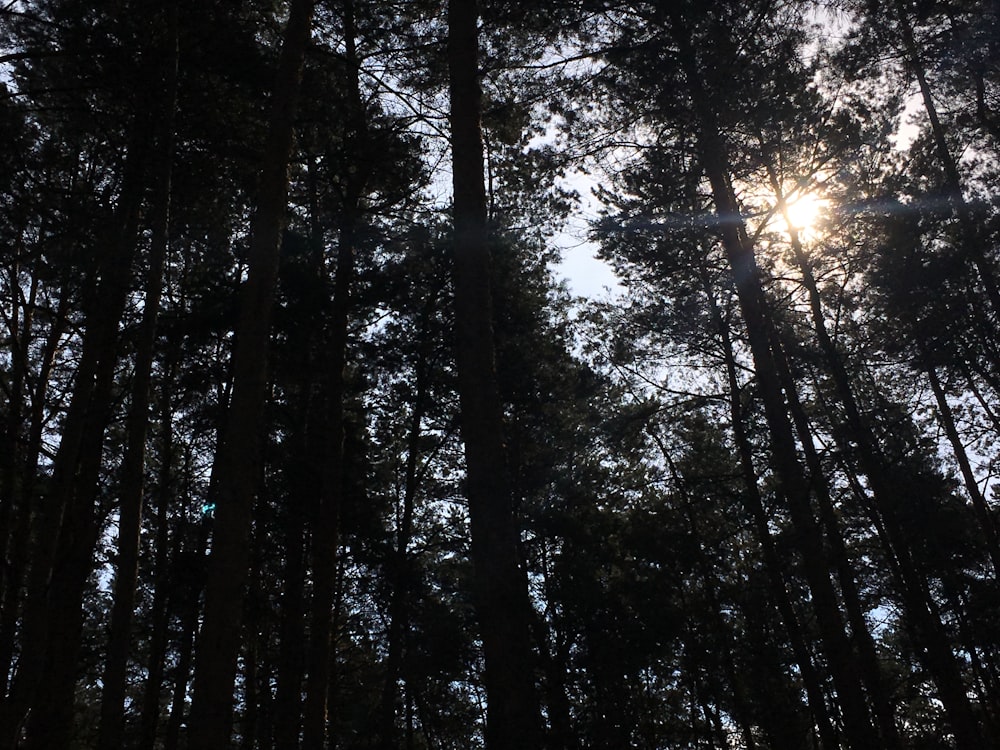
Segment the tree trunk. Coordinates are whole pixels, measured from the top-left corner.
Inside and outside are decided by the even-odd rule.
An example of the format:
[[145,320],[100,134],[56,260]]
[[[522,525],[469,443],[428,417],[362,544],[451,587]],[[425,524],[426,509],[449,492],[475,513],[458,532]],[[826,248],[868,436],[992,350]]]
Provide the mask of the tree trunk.
[[257,737],[260,719],[258,683],[259,679],[258,648],[258,641],[253,630],[256,625],[251,619],[247,618],[247,633],[244,639],[243,660],[243,710],[239,724],[240,750],[253,750]]
[[[331,670],[331,634],[339,541],[339,522],[344,489],[345,468],[344,463],[345,423],[344,419],[345,373],[352,288],[354,281],[355,243],[366,176],[363,166],[347,179],[339,231],[335,284],[329,320],[325,385],[326,447],[320,496],[312,535],[312,572],[313,580],[305,699],[303,709],[303,750],[323,750],[327,740]],[[345,0],[343,16],[346,59],[348,64],[349,110],[346,119],[348,149],[363,153],[365,133],[364,112],[360,97],[360,63],[355,49],[356,33],[353,1]]]
[[436,296],[430,296],[423,310],[417,332],[418,350],[414,376],[415,385],[408,437],[403,492],[403,505],[392,562],[392,591],[390,604],[386,666],[379,712],[380,750],[393,750],[397,747],[396,714],[399,678],[401,674],[408,626],[408,618],[414,566],[410,563],[408,550],[411,539],[415,501],[420,478],[418,474],[419,448],[423,418],[426,411],[428,395],[429,321],[436,303]]
[[[164,735],[163,750],[177,750],[181,745],[180,740],[181,728],[186,714],[187,700],[199,614],[199,600],[201,592],[200,577],[195,576],[192,585],[185,591],[180,615],[181,623],[177,649],[178,653],[176,666],[174,670],[174,680],[170,711]],[[207,527],[203,526],[200,530],[193,550],[187,553],[195,564],[199,564],[204,558],[208,538]],[[144,750],[153,750],[153,744],[144,745]]]
[[40,499],[38,511],[32,522],[26,599],[22,619],[22,649],[10,695],[0,710],[0,749],[15,745],[23,720],[31,708],[32,721],[27,730],[29,746],[55,750],[68,746],[72,729],[77,660],[82,624],[82,599],[98,534],[95,513],[105,428],[111,417],[114,374],[118,350],[118,331],[129,291],[142,199],[146,156],[151,135],[150,115],[139,107],[133,120],[121,191],[107,251],[100,260],[97,285],[87,313],[80,363],[75,376],[73,391],[54,465],[52,489]]
[[274,91],[259,185],[257,206],[251,225],[248,278],[242,293],[241,313],[233,359],[234,385],[226,422],[212,471],[217,475],[216,517],[206,585],[205,610],[196,664],[189,740],[192,750],[222,750],[230,745],[232,729],[233,689],[241,629],[242,600],[249,567],[249,542],[264,398],[271,319],[281,237],[287,209],[288,169],[292,148],[294,119],[305,53],[310,37],[313,0],[292,0]]
[[[322,490],[322,473],[326,458],[323,448],[327,425],[322,406],[320,387],[325,378],[326,349],[322,327],[305,334],[293,348],[294,370],[299,376],[296,385],[298,392],[295,423],[297,429],[290,439],[294,445],[286,472],[288,498],[283,530],[285,548],[279,622],[279,648],[276,681],[274,739],[276,750],[298,750],[302,725],[304,680],[307,668],[306,593],[307,563],[310,558],[308,521],[315,520],[315,499]],[[320,289],[325,283],[324,233],[320,215],[316,157],[310,154],[307,160],[307,181],[310,231],[309,235],[310,269],[313,283]],[[317,304],[316,315],[323,312]]]
[[70,295],[64,284],[57,308],[46,338],[35,386],[31,391],[26,444],[21,454],[21,462],[16,468],[18,475],[15,481],[17,489],[12,501],[14,505],[10,529],[10,540],[6,555],[6,582],[0,614],[0,672],[4,695],[7,695],[8,681],[17,645],[16,640],[18,617],[23,597],[22,586],[26,570],[31,569],[29,560],[31,516],[32,509],[29,499],[35,491],[45,425],[45,403],[55,356],[68,322]]
[[777,608],[790,643],[806,692],[808,704],[824,748],[835,748],[839,745],[816,668],[813,663],[802,627],[793,605],[782,573],[783,565],[771,535],[769,522],[758,486],[758,476],[754,463],[752,446],[745,425],[735,358],[728,323],[724,320],[715,300],[709,279],[703,270],[702,277],[705,293],[709,301],[713,319],[722,339],[722,350],[726,366],[729,389],[729,403],[733,433],[745,489],[743,496],[744,506],[752,520],[756,538],[762,550],[770,594]]
[[305,618],[304,585],[306,571],[304,538],[306,529],[303,508],[306,502],[306,487],[297,493],[293,483],[289,509],[290,517],[288,521],[279,626],[280,630],[275,703],[274,742],[276,750],[298,750],[301,725],[303,676],[305,672]]
[[773,465],[779,484],[779,492],[788,505],[805,574],[811,591],[824,648],[837,691],[849,743],[854,750],[879,748],[879,744],[865,701],[855,656],[848,640],[835,589],[831,582],[821,534],[810,503],[810,490],[797,455],[792,428],[784,400],[773,352],[764,296],[752,244],[747,234],[730,181],[727,151],[708,92],[704,88],[698,68],[698,59],[679,7],[671,7],[669,13],[673,38],[680,51],[680,58],[697,119],[699,147],[719,221],[721,240],[730,264],[745,325],[770,436]]
[[1000,580],[1000,541],[995,520],[978,484],[967,453],[959,435],[952,410],[947,400],[947,396],[934,366],[928,363],[924,368],[930,382],[938,408],[937,415],[951,446],[957,462],[977,519],[984,536],[988,554],[992,563],[995,579]]
[[[876,436],[862,415],[843,361],[826,328],[819,291],[797,234],[794,230],[790,233],[792,248],[810,299],[810,306],[817,339],[829,366],[838,398],[845,410],[848,433],[857,445],[861,467],[869,481],[877,510],[882,520],[886,538],[899,563],[898,586],[910,625],[923,649],[923,661],[935,682],[960,747],[974,748],[981,740],[955,658],[945,638],[940,621],[932,612],[932,601],[925,581],[918,570],[912,551],[898,520],[891,473]],[[895,734],[894,719],[891,723],[891,709],[877,692],[873,697],[882,729],[888,732],[887,741]],[[867,657],[869,682],[879,679],[878,672],[870,663],[875,657],[872,648],[862,649],[862,655]],[[844,557],[843,544],[836,545],[840,534],[831,531],[835,554]],[[784,211],[784,202],[777,179],[772,170],[771,181]],[[827,526],[837,526],[829,507],[826,512]],[[803,434],[803,443],[812,444]],[[851,595],[852,583],[845,594]]]
[[[567,680],[570,670],[569,646],[564,636],[557,631],[551,617],[545,613],[538,613],[534,622],[535,640],[540,650],[541,668],[544,675],[544,688],[542,694],[548,725],[545,740],[547,750],[578,750],[579,742],[573,730],[570,699],[567,693]],[[541,549],[541,565],[546,601],[553,602],[557,595],[553,590],[547,542],[543,541]]]
[[[145,286],[146,292],[135,360],[130,409],[127,422],[127,441],[121,474],[118,552],[108,648],[102,680],[101,711],[97,750],[118,750],[122,744],[127,665],[131,642],[131,629],[138,569],[144,482],[145,453],[152,369],[168,239],[170,190],[173,158],[173,127],[177,88],[178,44],[178,11],[176,1],[166,7],[167,29],[164,44],[164,89],[159,120],[158,145],[154,178],[153,213],[151,218],[152,236]],[[168,431],[172,428],[167,422],[162,428]]]
[[[24,464],[28,420],[26,412],[27,389],[30,378],[29,363],[39,285],[38,272],[32,273],[27,298],[23,292],[19,265],[15,260],[9,268],[11,298],[9,304],[11,313],[6,316],[10,347],[10,369],[9,382],[4,389],[7,395],[6,429],[0,435],[0,560],[3,564],[0,573],[0,611],[13,611],[15,620],[17,606],[20,600],[21,570],[20,560],[11,553],[17,545],[17,538],[12,533],[15,527],[20,527],[29,512],[26,489],[22,481],[21,468]],[[6,693],[6,684],[14,647],[12,629],[7,639],[7,629],[0,624],[0,694]],[[0,618],[0,623],[9,622],[9,617]]]
[[[706,538],[704,530],[700,528],[691,507],[696,501],[689,491],[685,480],[671,463],[669,452],[658,436],[653,435],[664,458],[670,465],[673,480],[680,491],[689,533],[692,540],[697,540],[694,566],[708,601],[711,614],[708,622],[702,622],[701,625],[711,625],[716,633],[723,634],[728,631],[717,587],[719,582],[711,563],[707,558],[702,540]],[[726,678],[729,682],[734,708],[733,717],[745,740],[746,750],[756,750],[751,719],[750,703],[743,684],[738,676],[731,649],[725,648],[719,657],[723,662]],[[788,746],[803,746],[803,737],[797,733],[800,722],[788,720],[779,722],[781,729],[789,739],[784,743]],[[700,628],[688,633],[688,637],[692,642],[700,639]],[[707,646],[700,644],[703,653]],[[711,665],[705,670],[711,673]],[[715,692],[722,693],[717,687]],[[727,744],[724,738],[722,744]]]
[[170,384],[174,375],[172,366],[167,366],[166,385],[160,395],[160,422],[163,426],[160,449],[160,464],[157,480],[157,504],[152,568],[153,594],[149,616],[152,624],[146,661],[146,677],[139,718],[138,747],[142,750],[153,750],[161,708],[160,701],[169,633],[170,606],[176,599],[177,586],[171,577],[171,572],[179,563],[185,523],[177,529],[171,542],[170,519],[174,504],[171,490],[174,454],[172,425],[173,413]]
[[995,269],[985,253],[984,241],[973,217],[971,209],[965,199],[957,160],[952,156],[920,55],[913,34],[912,26],[903,0],[892,0],[893,10],[896,14],[907,62],[917,81],[923,103],[931,128],[931,132],[938,159],[944,172],[947,191],[946,197],[951,204],[962,227],[965,250],[979,274],[989,305],[995,315],[1000,316],[1000,294]]
[[876,647],[864,615],[854,567],[850,558],[822,464],[814,446],[813,433],[804,409],[798,397],[797,390],[782,342],[776,339],[773,347],[792,415],[805,456],[830,552],[830,556],[835,568],[853,641],[859,657],[858,661],[861,678],[868,693],[885,750],[900,750],[901,744],[894,711],[878,659]]
[[518,535],[505,456],[502,409],[496,377],[489,247],[483,167],[478,58],[477,6],[474,0],[448,0],[448,52],[454,210],[454,267],[456,350],[462,433],[465,449],[477,612],[483,643],[488,707],[486,737],[487,750],[530,750],[541,746],[541,730],[529,633],[529,604],[526,578],[518,559]]

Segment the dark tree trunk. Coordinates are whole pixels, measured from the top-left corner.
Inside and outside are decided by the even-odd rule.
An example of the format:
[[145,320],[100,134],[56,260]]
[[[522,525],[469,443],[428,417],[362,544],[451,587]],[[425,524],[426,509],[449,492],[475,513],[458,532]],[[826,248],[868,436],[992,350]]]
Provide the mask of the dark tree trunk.
[[850,558],[822,464],[814,446],[812,429],[804,409],[798,397],[797,388],[781,341],[776,339],[773,344],[775,357],[788,399],[789,406],[804,453],[829,549],[829,554],[834,566],[857,653],[861,678],[868,693],[885,750],[900,750],[901,744],[894,711],[878,659],[876,647],[866,622],[856,579],[856,573]]
[[672,7],[669,12],[673,37],[680,51],[680,59],[695,112],[702,163],[709,181],[719,222],[721,239],[731,268],[744,321],[770,437],[773,466],[779,482],[779,491],[788,506],[805,575],[810,587],[830,671],[835,683],[849,744],[855,750],[874,750],[880,746],[868,712],[855,655],[848,639],[835,588],[831,582],[821,532],[811,507],[809,486],[800,463],[771,345],[770,328],[766,314],[767,304],[761,286],[752,244],[747,234],[730,181],[727,151],[709,93],[705,90],[698,67],[698,58],[679,7]]
[[[710,625],[716,634],[726,634],[727,628],[718,591],[718,578],[701,542],[707,535],[700,527],[691,507],[698,501],[689,493],[685,480],[671,465],[673,479],[680,490],[691,540],[698,540],[696,557],[694,565],[707,598],[711,614],[701,625]],[[756,750],[751,718],[750,703],[743,682],[738,676],[731,649],[724,648],[718,658],[722,660],[726,678],[729,682],[734,708],[734,718],[745,739],[746,750]],[[800,733],[800,722],[786,715],[786,720],[778,723],[780,730],[771,733],[778,737],[782,729],[788,738],[783,744],[787,746],[803,746],[804,737]],[[702,642],[698,646],[704,654],[703,658],[708,662],[706,649],[713,643],[705,644],[699,628],[688,634],[689,640]],[[670,455],[665,445],[654,435],[665,461],[670,462]],[[718,704],[718,681],[713,674],[710,678],[717,694],[714,702]],[[710,663],[705,671],[711,676],[712,668]],[[722,744],[726,744],[723,737]]]
[[320,495],[314,515],[311,552],[312,570],[312,594],[305,694],[303,709],[303,747],[307,750],[322,750],[326,747],[329,685],[331,678],[331,637],[338,561],[340,509],[344,483],[344,374],[347,327],[347,283],[352,272],[353,254],[352,238],[350,232],[342,232],[333,314],[331,324],[336,327],[329,345],[329,361],[326,394],[326,447]]
[[983,534],[994,573],[994,578],[1000,581],[1000,541],[995,520],[977,481],[967,452],[959,434],[952,409],[948,402],[946,393],[935,368],[932,364],[927,364],[924,368],[929,380],[938,407],[937,411],[938,419],[951,445],[978,522]]
[[[899,523],[891,473],[876,436],[861,412],[846,367],[826,328],[819,291],[797,234],[794,230],[791,234],[792,247],[808,293],[815,331],[830,370],[838,398],[845,410],[847,430],[857,445],[860,464],[869,481],[886,540],[898,562],[898,586],[909,622],[922,649],[922,659],[937,686],[960,747],[974,748],[981,740],[955,658],[948,644],[939,619],[935,615],[927,585],[916,564],[911,547]],[[899,744],[891,709],[879,686],[881,682],[873,646],[858,630],[865,626],[862,615],[855,610],[851,619],[856,639],[861,637],[862,667],[870,688],[874,691],[872,698],[886,742]],[[846,598],[857,598],[846,558],[846,554],[830,502],[821,496],[821,507],[839,565]],[[804,446],[811,446],[806,419],[802,414],[798,418]],[[777,179],[772,173],[772,184],[783,204]],[[818,466],[814,471],[821,482],[822,478]],[[789,394],[793,393],[794,384],[789,384]],[[784,356],[776,350],[776,359]]]
[[415,387],[408,437],[403,494],[403,506],[397,531],[396,543],[392,558],[392,592],[390,601],[386,669],[379,711],[380,750],[395,750],[398,745],[396,723],[399,679],[401,675],[408,624],[408,617],[414,576],[408,550],[411,539],[416,495],[420,478],[418,474],[419,449],[422,425],[428,398],[429,319],[437,301],[432,295],[426,303],[417,332],[418,340],[418,352],[414,375]]
[[[0,562],[0,611],[12,611],[15,621],[21,581],[21,563],[17,555],[12,553],[17,545],[17,538],[12,533],[13,529],[22,526],[29,511],[21,468],[25,462],[24,453],[28,423],[26,410],[29,364],[39,284],[38,272],[32,274],[26,299],[21,285],[19,264],[15,261],[9,268],[11,296],[9,307],[11,311],[6,320],[10,346],[10,376],[4,390],[7,396],[6,429],[0,433]],[[5,695],[13,648],[13,631],[0,624],[0,693]],[[10,617],[0,617],[0,623],[10,622]]]
[[233,688],[240,641],[242,604],[249,567],[249,541],[265,390],[271,316],[277,275],[279,248],[287,210],[288,167],[292,149],[294,119],[305,53],[310,37],[313,0],[292,0],[271,105],[270,121],[260,176],[257,207],[251,225],[248,278],[242,293],[241,313],[233,359],[234,385],[226,422],[213,468],[217,484],[216,518],[206,585],[205,610],[196,664],[189,738],[191,750],[222,750],[229,747],[232,732]]
[[[576,750],[579,746],[579,741],[573,730],[570,698],[567,692],[567,678],[570,671],[569,647],[564,636],[555,629],[549,617],[541,612],[535,619],[535,640],[540,650],[541,668],[544,675],[543,698],[548,724],[545,740],[546,750]],[[542,567],[548,601],[552,601],[549,565],[546,559],[548,555],[543,542],[542,557]]]
[[[357,234],[367,173],[363,161],[346,181],[339,231],[336,274],[328,331],[325,398],[326,402],[326,450],[320,500],[312,536],[312,564],[313,582],[306,690],[303,715],[303,747],[307,750],[323,750],[327,737],[332,668],[331,643],[339,543],[339,525],[345,478],[345,421],[344,417],[345,373]],[[366,148],[366,120],[360,90],[360,63],[355,46],[357,33],[353,0],[345,0],[343,10],[345,57],[348,67],[348,110],[345,117],[347,150],[363,158]]]
[[[797,386],[792,375],[783,343],[775,330],[772,346],[791,412],[805,455],[831,555],[838,577],[853,640],[859,656],[859,669],[873,706],[875,717],[886,749],[902,747],[895,716],[878,658],[875,645],[865,619],[853,566],[849,556],[823,467],[814,446],[812,429],[798,396]],[[821,347],[831,361],[833,368],[847,376],[825,326],[818,289],[807,257],[802,247],[798,231],[791,220],[779,180],[772,164],[766,163],[770,184],[777,198],[779,208],[788,226],[793,255],[803,275],[803,282],[808,292],[815,328]]]
[[978,228],[970,207],[964,197],[958,162],[952,155],[948,145],[944,126],[941,121],[920,53],[913,35],[913,30],[905,3],[901,0],[891,0],[892,10],[895,14],[906,60],[917,82],[924,108],[930,124],[935,150],[945,177],[947,197],[961,224],[966,254],[978,273],[990,307],[995,316],[1000,316],[1000,288],[997,281],[995,267],[985,253],[985,239]]
[[105,428],[111,418],[114,370],[117,360],[118,331],[129,293],[143,191],[145,166],[152,124],[148,113],[139,108],[133,120],[120,197],[106,254],[100,259],[97,284],[87,312],[80,363],[75,376],[73,393],[53,468],[53,482],[50,491],[40,499],[38,511],[32,522],[26,599],[22,619],[22,649],[10,695],[0,709],[0,749],[15,745],[25,717],[31,708],[31,721],[26,729],[29,746],[47,750],[59,750],[69,744],[72,728],[77,659],[82,625],[82,599],[98,534],[95,506],[97,498]]
[[703,272],[702,277],[705,293],[709,301],[713,319],[722,339],[722,351],[726,366],[729,389],[729,404],[734,438],[744,485],[743,504],[752,520],[756,538],[761,548],[770,594],[780,616],[805,688],[808,704],[824,748],[836,748],[839,744],[822,689],[820,678],[810,654],[805,635],[789,594],[783,574],[783,565],[771,534],[769,521],[758,486],[758,477],[754,462],[752,447],[745,424],[736,364],[729,326],[715,300],[710,281]]
[[35,491],[45,425],[45,402],[54,360],[68,321],[70,294],[64,287],[46,339],[35,384],[31,394],[25,447],[20,453],[21,460],[15,468],[18,474],[14,482],[16,486],[11,499],[13,505],[4,575],[6,581],[0,613],[0,672],[3,688],[3,694],[7,695],[8,681],[17,645],[16,636],[18,617],[23,598],[22,585],[26,571],[30,568],[29,560],[31,515],[32,509],[29,499]]
[[305,672],[305,618],[304,585],[306,568],[304,539],[306,526],[303,511],[307,491],[304,487],[292,496],[286,535],[287,537],[279,626],[279,648],[276,681],[274,736],[276,750],[298,750],[301,725],[303,676]]
[[[125,452],[121,473],[118,551],[108,648],[102,680],[101,712],[97,750],[118,750],[122,745],[127,666],[131,642],[131,629],[138,570],[150,388],[165,262],[168,244],[170,190],[173,158],[173,125],[176,100],[178,56],[178,11],[176,1],[166,6],[167,28],[163,51],[164,67],[164,89],[159,120],[157,152],[155,156],[153,210],[151,219],[152,237],[145,283],[146,293],[135,361]],[[169,423],[162,428],[170,431]]]
[[[283,527],[285,549],[279,623],[279,648],[276,679],[274,738],[276,750],[298,750],[302,726],[304,681],[307,666],[306,593],[307,563],[310,557],[307,521],[315,520],[315,499],[322,490],[322,472],[325,465],[324,438],[328,430],[319,391],[325,379],[324,368],[327,363],[324,328],[305,335],[293,351],[299,398],[295,423],[298,428],[293,436],[294,448],[287,467],[288,501]],[[308,160],[307,184],[309,192],[310,229],[310,272],[317,289],[324,285],[327,272],[324,255],[324,234],[320,214],[316,159],[311,155]]]
[[170,608],[172,600],[176,600],[177,587],[171,576],[171,570],[176,569],[181,553],[184,524],[178,527],[171,542],[170,519],[174,504],[171,490],[174,454],[173,432],[170,428],[173,416],[170,380],[173,376],[172,368],[168,367],[167,377],[160,395],[160,422],[162,426],[160,452],[160,464],[157,480],[157,498],[152,568],[153,594],[149,616],[152,624],[146,661],[146,676],[139,718],[138,747],[142,750],[153,750],[160,715],[162,684],[169,633]]
[[481,94],[479,83],[477,13],[475,0],[448,0],[448,50],[454,205],[454,267],[456,350],[462,433],[465,449],[477,613],[483,642],[488,709],[486,735],[487,750],[530,750],[541,746],[541,732],[529,632],[530,611],[525,574],[518,562],[519,533],[515,519],[505,453],[502,410],[496,376],[489,243],[483,175],[483,148],[480,118]]
[[[180,739],[182,725],[186,715],[188,688],[191,676],[195,641],[198,628],[199,608],[199,600],[201,592],[201,577],[196,575],[192,580],[187,590],[183,592],[182,607],[180,611],[180,632],[178,637],[177,658],[173,679],[173,690],[169,715],[163,741],[163,750],[177,750],[181,745]],[[199,530],[193,551],[186,552],[194,565],[200,566],[204,559],[208,536],[206,526]],[[152,750],[154,744],[143,745],[144,750]]]
[[240,750],[253,750],[256,741],[260,718],[258,685],[259,677],[258,650],[258,640],[251,629],[255,624],[248,618],[247,622],[248,628],[244,640],[243,661],[243,709],[239,726]]

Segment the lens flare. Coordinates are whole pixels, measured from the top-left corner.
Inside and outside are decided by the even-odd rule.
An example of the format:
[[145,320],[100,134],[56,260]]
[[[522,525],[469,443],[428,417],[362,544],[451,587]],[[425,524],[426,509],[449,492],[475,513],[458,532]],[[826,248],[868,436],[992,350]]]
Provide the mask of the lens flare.
[[793,229],[800,232],[807,232],[814,228],[824,212],[826,201],[813,195],[804,195],[789,201],[786,206],[787,227],[789,231]]

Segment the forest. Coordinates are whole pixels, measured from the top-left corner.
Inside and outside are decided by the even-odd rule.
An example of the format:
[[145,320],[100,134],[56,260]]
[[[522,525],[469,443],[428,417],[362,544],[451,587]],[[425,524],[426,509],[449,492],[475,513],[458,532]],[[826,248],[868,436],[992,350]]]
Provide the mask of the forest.
[[[981,750],[1000,747],[1000,102],[1000,2],[992,0],[260,0],[2,0],[0,33],[0,750]],[[615,281],[599,295],[575,295],[560,260],[571,253],[595,253]]]

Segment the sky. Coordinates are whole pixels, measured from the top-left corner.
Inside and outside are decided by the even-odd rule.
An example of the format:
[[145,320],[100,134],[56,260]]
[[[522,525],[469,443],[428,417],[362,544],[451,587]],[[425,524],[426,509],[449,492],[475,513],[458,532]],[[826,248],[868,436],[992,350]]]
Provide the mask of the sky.
[[562,232],[555,237],[554,241],[563,253],[562,261],[554,267],[557,278],[566,280],[571,294],[592,299],[601,298],[621,292],[622,288],[610,267],[603,261],[595,257],[597,247],[595,243],[582,239],[574,233]]
[[572,295],[593,299],[601,299],[624,291],[617,277],[608,264],[596,257],[598,245],[589,238],[592,222],[597,218],[600,204],[592,193],[596,183],[593,177],[575,171],[562,179],[562,188],[574,191],[580,196],[578,206],[568,218],[562,231],[554,236],[553,243],[561,251],[562,261],[553,267],[557,279],[565,279]]

